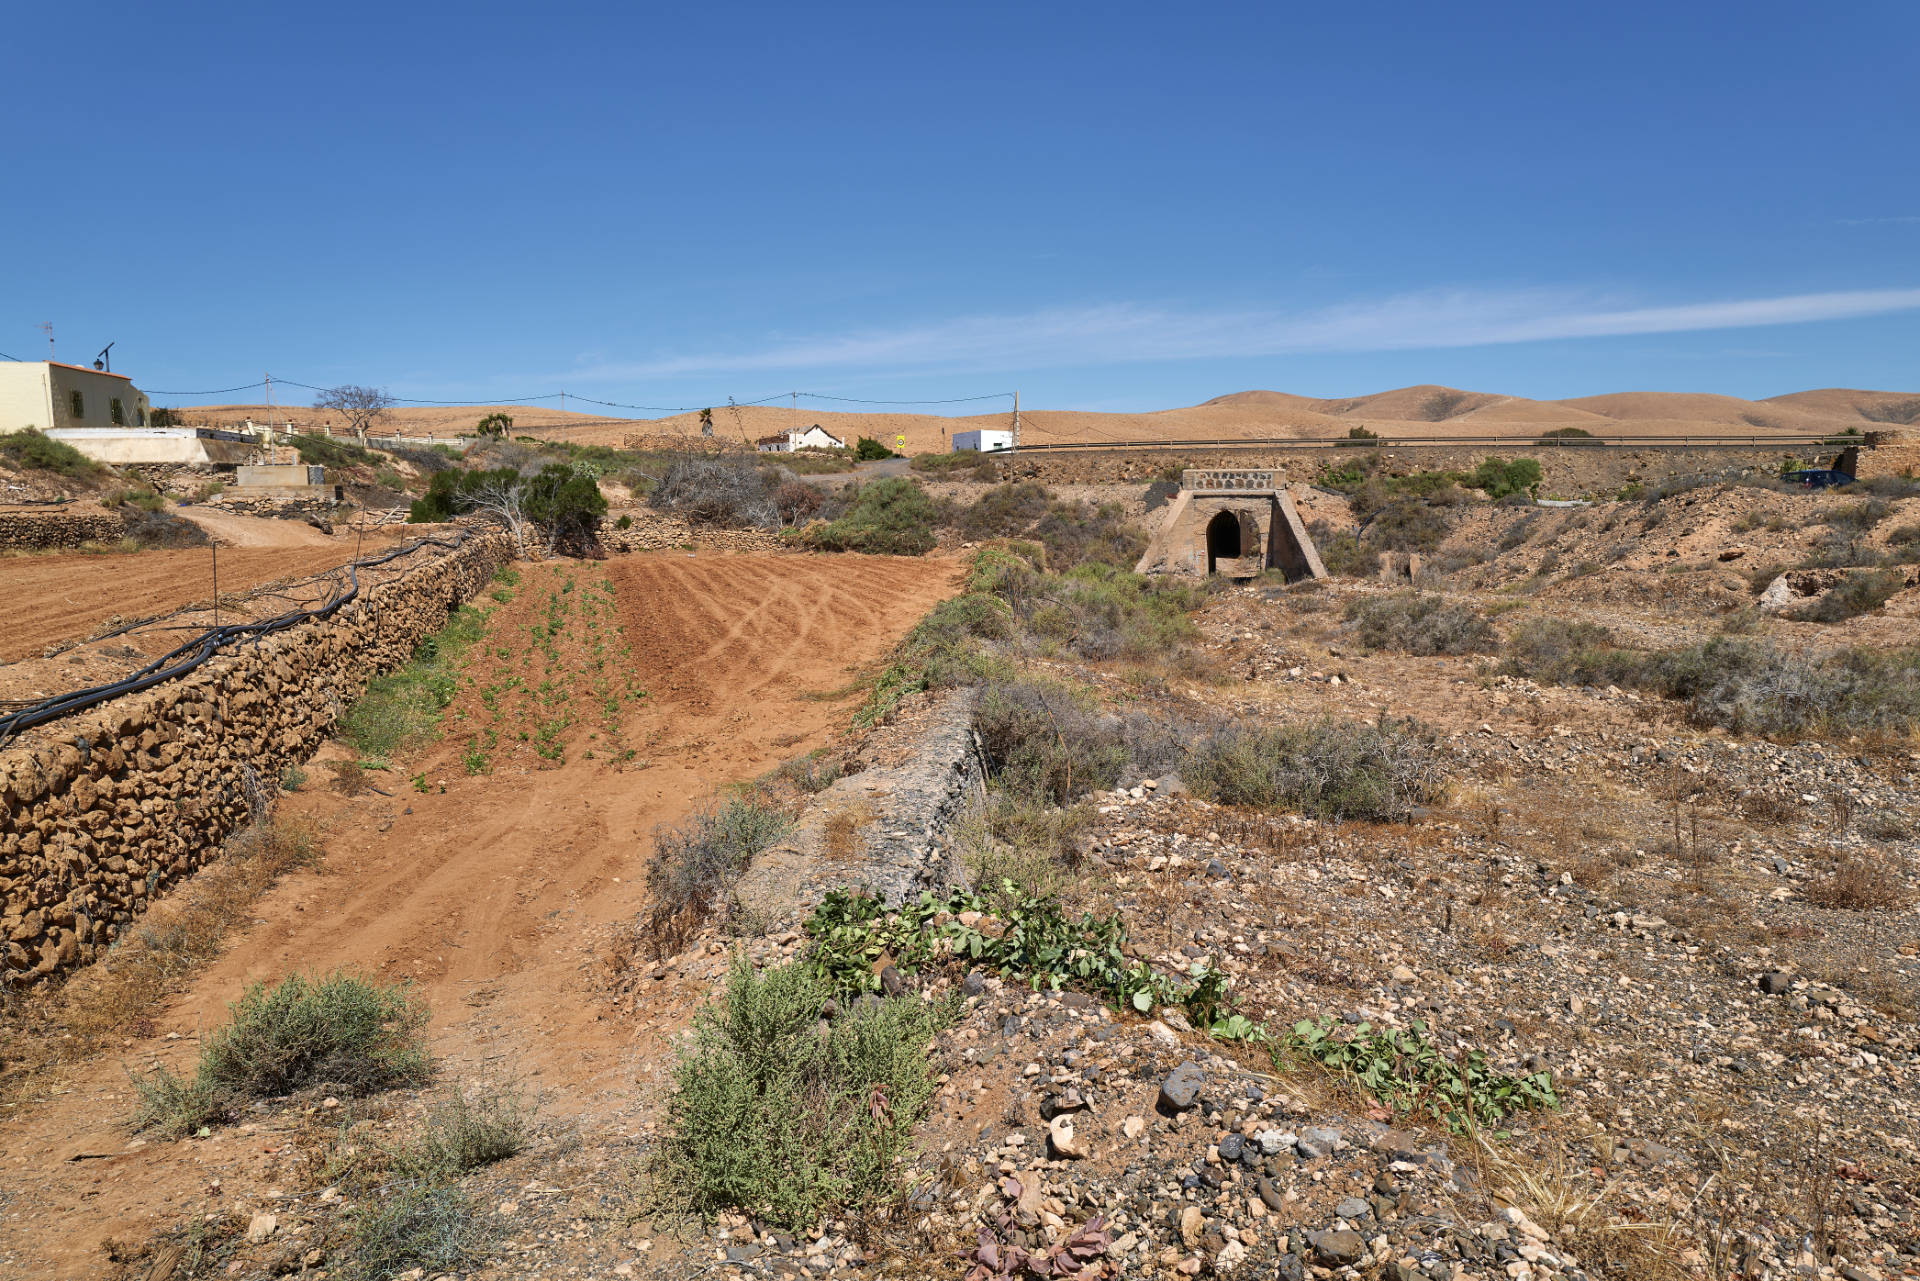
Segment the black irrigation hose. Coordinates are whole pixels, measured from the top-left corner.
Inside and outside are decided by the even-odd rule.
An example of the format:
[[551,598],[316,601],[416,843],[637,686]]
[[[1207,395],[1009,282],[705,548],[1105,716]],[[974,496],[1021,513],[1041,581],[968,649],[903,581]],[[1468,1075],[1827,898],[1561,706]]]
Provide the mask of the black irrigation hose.
[[375,567],[429,546],[456,549],[467,540],[464,532],[450,540],[427,536],[380,554],[348,562],[347,590],[335,590],[324,603],[311,608],[298,610],[262,621],[211,628],[119,681],[47,698],[0,719],[0,748],[6,745],[26,729],[62,718],[117,697],[137,692],[192,672],[230,642],[251,636],[256,639],[309,621],[327,618],[359,595],[358,569]]

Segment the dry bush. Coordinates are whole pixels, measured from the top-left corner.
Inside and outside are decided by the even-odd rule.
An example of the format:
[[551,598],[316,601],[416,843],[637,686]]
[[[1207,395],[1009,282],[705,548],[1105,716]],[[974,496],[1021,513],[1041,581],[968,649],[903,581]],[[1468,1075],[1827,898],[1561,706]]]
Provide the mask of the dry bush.
[[1853,910],[1891,910],[1906,906],[1913,898],[1907,884],[1905,861],[1889,853],[1848,851],[1836,853],[1825,872],[1806,886],[1805,896],[1808,901],[1823,907]]
[[1793,823],[1801,817],[1801,806],[1790,799],[1771,792],[1756,791],[1742,798],[1739,804],[1741,815],[1758,826],[1771,827],[1783,827]]
[[356,796],[367,790],[368,786],[365,771],[357,760],[330,760],[325,764],[333,776],[330,783],[333,790],[343,796]]
[[1406,592],[1386,596],[1356,599],[1347,606],[1346,614],[1360,643],[1374,650],[1394,650],[1417,656],[1494,653],[1500,645],[1491,626],[1480,613],[1469,605],[1449,602],[1436,595]]

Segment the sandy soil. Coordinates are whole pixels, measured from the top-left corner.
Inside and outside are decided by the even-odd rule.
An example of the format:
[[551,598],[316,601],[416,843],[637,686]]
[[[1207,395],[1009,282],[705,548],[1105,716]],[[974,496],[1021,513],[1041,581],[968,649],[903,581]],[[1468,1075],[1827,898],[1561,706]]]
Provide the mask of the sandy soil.
[[[478,685],[519,669],[492,644],[522,637],[570,579],[584,592],[611,589],[634,677],[645,691],[604,738],[583,684],[574,695],[580,711],[564,765],[505,753],[490,776],[468,777],[460,759],[462,722],[476,720],[481,701],[469,687],[451,710],[449,740],[375,778],[392,794],[342,798],[311,784],[283,812],[311,814],[327,831],[324,867],[287,879],[258,903],[253,927],[172,1005],[154,1012],[150,1037],[125,1043],[128,1066],[189,1063],[196,1033],[214,1023],[247,982],[345,966],[414,982],[433,1010],[432,1046],[451,1078],[510,1071],[526,1079],[562,1115],[627,1099],[659,1044],[636,1047],[626,1026],[606,1018],[586,970],[592,941],[645,906],[642,880],[654,825],[678,820],[724,782],[749,778],[822,742],[847,717],[844,703],[807,696],[846,685],[851,672],[878,659],[935,602],[955,590],[953,563],[872,557],[673,556],[526,567],[515,600],[497,610],[473,674]],[[230,1196],[266,1187],[283,1140],[242,1125],[201,1141],[143,1144],[127,1128],[133,1097],[117,1061],[83,1067],[57,1096],[0,1126],[0,1261],[38,1278],[99,1275],[102,1240],[137,1238],[179,1219],[218,1177]],[[624,763],[609,740],[644,746],[644,758]],[[422,795],[405,782],[417,772],[430,782]]]
[[336,547],[341,545],[339,540],[302,521],[249,516],[195,505],[174,508],[174,514],[197,525],[222,547]]
[[[212,555],[206,548],[95,555],[71,553],[0,559],[0,592],[8,604],[0,613],[0,662],[16,661],[56,642],[84,638],[115,616],[130,620],[171,611],[190,602],[212,599]],[[329,540],[308,529],[320,539],[318,546],[238,547],[219,555],[220,589],[223,595],[277,580],[315,574],[354,558],[356,544],[350,539]]]

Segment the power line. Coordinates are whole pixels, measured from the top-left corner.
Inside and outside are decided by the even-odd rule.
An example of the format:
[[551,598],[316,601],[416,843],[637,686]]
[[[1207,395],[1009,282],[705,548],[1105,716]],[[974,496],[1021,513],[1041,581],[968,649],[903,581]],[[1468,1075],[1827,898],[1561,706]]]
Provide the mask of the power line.
[[265,386],[264,380],[241,386],[219,389],[197,390],[191,391],[151,390],[146,394],[165,396],[195,396],[228,394],[234,392],[250,390]]
[[4,359],[8,361],[20,361],[20,358],[9,355],[3,352],[0,352],[0,359]]
[[843,403],[879,405],[926,405],[968,403],[994,399],[1011,398],[1016,394],[1012,392],[992,393],[966,397],[918,400],[887,400],[850,398],[816,393],[798,392],[793,394],[803,398],[832,401]]

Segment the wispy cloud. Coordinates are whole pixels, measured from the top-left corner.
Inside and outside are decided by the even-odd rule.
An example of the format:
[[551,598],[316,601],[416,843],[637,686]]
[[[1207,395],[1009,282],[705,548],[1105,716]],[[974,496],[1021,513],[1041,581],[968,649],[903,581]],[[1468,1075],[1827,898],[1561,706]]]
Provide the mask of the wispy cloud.
[[1300,354],[1453,348],[1578,338],[1734,329],[1872,316],[1920,308],[1920,288],[1848,291],[1653,307],[1627,307],[1583,295],[1542,291],[1420,293],[1293,314],[1275,310],[1187,311],[1122,304],[971,317],[897,328],[877,328],[774,342],[756,349],[670,355],[633,361],[593,360],[567,372],[566,378],[627,379],[758,371],[1008,369]]

